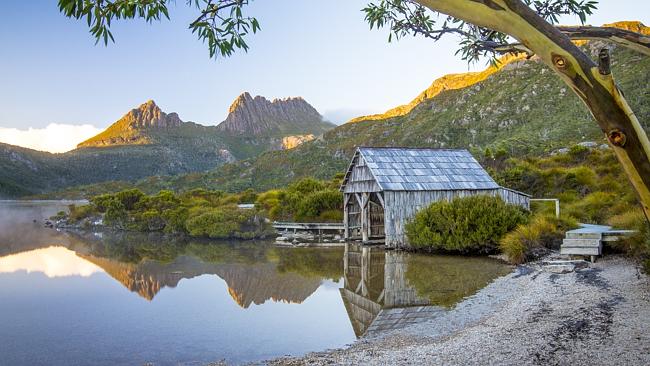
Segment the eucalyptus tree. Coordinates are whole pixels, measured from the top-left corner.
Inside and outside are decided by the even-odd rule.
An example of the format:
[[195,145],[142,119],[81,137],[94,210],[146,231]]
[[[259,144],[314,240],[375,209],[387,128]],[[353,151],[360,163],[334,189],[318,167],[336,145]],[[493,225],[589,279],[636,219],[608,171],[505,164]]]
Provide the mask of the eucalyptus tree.
[[[487,56],[495,63],[496,55],[522,52],[539,57],[548,66],[571,88],[586,105],[608,140],[638,195],[646,216],[650,221],[650,141],[615,81],[610,65],[610,54],[607,48],[601,49],[596,62],[571,41],[579,39],[599,39],[615,43],[650,56],[650,37],[627,30],[604,27],[584,26],[587,17],[596,8],[597,2],[593,0],[375,0],[363,9],[371,28],[389,27],[391,39],[408,35],[423,36],[436,41],[447,35],[459,36],[459,57],[471,62]],[[248,50],[247,36],[260,30],[259,20],[244,13],[249,0],[186,0],[187,5],[197,9],[197,18],[189,24],[189,29],[207,44],[210,57],[227,57],[237,50]],[[59,0],[59,8],[66,16],[85,20],[97,42],[107,43],[114,40],[110,28],[113,20],[141,18],[149,22],[169,17],[168,6],[174,0]],[[562,15],[578,16],[583,26],[563,27],[556,25]]]

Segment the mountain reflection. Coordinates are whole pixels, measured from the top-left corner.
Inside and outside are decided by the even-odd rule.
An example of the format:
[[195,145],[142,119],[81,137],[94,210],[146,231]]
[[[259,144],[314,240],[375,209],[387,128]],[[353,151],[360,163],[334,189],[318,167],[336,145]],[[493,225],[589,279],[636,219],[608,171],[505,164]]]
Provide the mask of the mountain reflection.
[[339,280],[343,274],[343,248],[301,248],[297,250],[275,247],[263,242],[226,242],[204,241],[135,233],[105,233],[101,235],[57,232],[31,223],[27,224],[23,221],[23,227],[20,231],[30,232],[30,235],[5,235],[0,246],[0,273],[14,272],[20,270],[41,272],[50,277],[79,275],[88,276],[97,272],[104,272],[133,292],[150,301],[164,288],[175,288],[181,280],[204,275],[216,275],[225,281],[232,299],[242,308],[263,304],[268,301],[291,303],[301,303],[317,290],[323,280]]

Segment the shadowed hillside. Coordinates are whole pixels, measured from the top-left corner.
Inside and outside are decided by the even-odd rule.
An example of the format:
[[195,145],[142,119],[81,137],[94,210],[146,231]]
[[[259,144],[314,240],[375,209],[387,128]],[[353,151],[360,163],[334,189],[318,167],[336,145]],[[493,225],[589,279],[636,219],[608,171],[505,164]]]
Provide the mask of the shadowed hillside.
[[176,113],[165,113],[151,100],[130,111],[100,134],[79,144],[77,149],[61,154],[52,154],[0,143],[0,197],[16,197],[52,191],[66,187],[110,181],[135,181],[146,177],[185,174],[193,172],[204,172],[227,163],[254,157],[266,151],[292,148],[334,127],[331,123],[324,121],[318,112],[302,98],[290,98],[271,102],[260,96],[253,98],[245,92],[233,103],[228,118],[217,126],[206,126],[190,122],[183,122]]

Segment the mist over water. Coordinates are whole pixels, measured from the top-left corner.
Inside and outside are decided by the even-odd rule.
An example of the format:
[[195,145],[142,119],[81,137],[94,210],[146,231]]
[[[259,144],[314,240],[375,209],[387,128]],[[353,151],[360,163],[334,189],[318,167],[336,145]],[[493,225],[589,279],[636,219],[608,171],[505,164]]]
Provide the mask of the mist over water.
[[0,201],[0,256],[10,254],[17,251],[41,248],[59,243],[65,240],[65,236],[53,229],[44,227],[44,220],[54,215],[59,211],[66,210],[68,205],[75,202],[71,201]]

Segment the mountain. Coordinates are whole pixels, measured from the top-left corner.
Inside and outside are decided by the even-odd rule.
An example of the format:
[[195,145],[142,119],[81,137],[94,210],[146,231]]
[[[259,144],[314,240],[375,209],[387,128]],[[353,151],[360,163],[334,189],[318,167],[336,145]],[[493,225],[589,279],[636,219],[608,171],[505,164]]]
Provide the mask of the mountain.
[[319,135],[334,127],[334,124],[323,121],[323,118],[316,109],[300,97],[269,100],[261,96],[253,97],[246,91],[238,97],[230,106],[227,118],[217,126],[217,130],[234,135],[252,135],[256,136],[269,135],[285,136],[295,134],[310,134]]
[[[255,158],[229,164],[199,176],[180,176],[147,182],[148,189],[154,190],[161,185],[181,189],[201,187],[236,191],[251,188],[262,190],[283,186],[296,179],[306,176],[329,178],[344,171],[356,146],[403,146],[443,148],[468,148],[479,157],[486,148],[503,149],[513,156],[540,155],[584,141],[606,143],[598,126],[577,96],[546,66],[538,58],[524,59],[515,57],[506,59],[497,67],[490,67],[483,72],[449,75],[437,80],[408,105],[392,109],[384,114],[358,118],[325,133],[321,138],[302,144],[291,150],[267,152]],[[611,48],[613,73],[632,108],[646,130],[650,130],[650,58],[625,48],[597,41],[580,44],[595,59],[600,48],[607,46]],[[621,22],[614,25],[650,34],[650,29],[639,22]]]
[[305,141],[309,141],[335,125],[324,121],[318,112],[302,98],[289,98],[270,102],[262,97],[251,98],[249,93],[243,93],[233,104],[228,118],[217,126],[206,126],[191,122],[185,122],[175,113],[166,113],[151,100],[130,111],[101,133],[79,144],[77,149],[61,154],[52,154],[0,143],[0,198],[17,197],[47,192],[71,186],[84,185],[109,181],[134,181],[153,176],[165,176],[209,171],[224,164],[254,157],[266,151],[292,148]]
[[[322,136],[289,149],[280,150],[283,139],[273,136],[254,136],[236,131],[251,131],[262,122],[252,124],[241,122],[234,116],[221,128],[221,137],[237,160],[202,173],[184,174],[171,177],[149,177],[136,184],[148,193],[163,188],[187,189],[200,187],[236,191],[252,188],[260,190],[283,186],[299,177],[310,176],[328,178],[345,170],[355,146],[395,146],[467,148],[480,157],[485,148],[506,150],[512,156],[540,155],[584,141],[605,142],[598,126],[582,103],[558,76],[535,57],[529,59],[513,57],[505,59],[498,67],[490,67],[482,72],[450,75],[440,78],[407,105],[394,108],[383,114],[358,118],[326,132]],[[578,43],[595,59],[599,50],[606,46],[612,49],[612,72],[636,115],[648,131],[650,118],[650,58],[613,44],[596,41]],[[650,34],[650,29],[639,22],[622,22],[611,25]],[[257,98],[243,95],[233,104],[235,112],[242,105],[248,105]],[[234,115],[245,116],[262,109],[250,106]],[[99,191],[112,188],[93,186],[85,191]],[[23,164],[20,159],[14,159],[13,164]],[[260,101],[260,106],[273,103]],[[13,183],[14,190],[22,185]],[[275,130],[269,122],[268,127]]]
[[134,109],[133,109],[101,133],[79,144],[77,148],[88,147],[96,147],[120,145],[147,144],[151,142],[147,136],[141,132],[150,129],[169,129],[181,127],[183,123],[176,113],[165,114],[152,99]]

